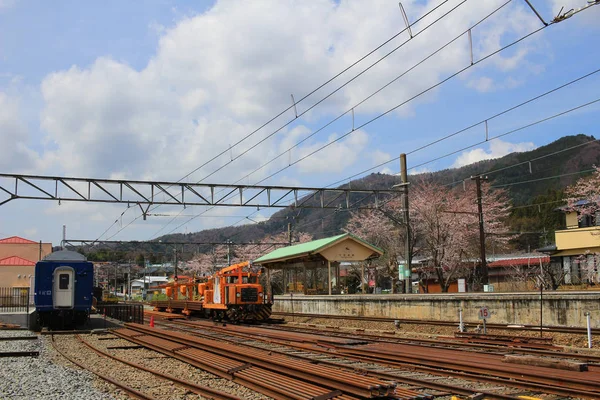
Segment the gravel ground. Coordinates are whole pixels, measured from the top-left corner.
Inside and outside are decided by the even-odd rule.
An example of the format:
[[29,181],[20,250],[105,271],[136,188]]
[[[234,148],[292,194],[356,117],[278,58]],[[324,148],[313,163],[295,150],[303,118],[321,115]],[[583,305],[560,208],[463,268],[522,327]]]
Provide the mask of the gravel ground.
[[[99,340],[103,336],[92,335],[88,335],[83,338],[93,346],[112,355],[148,368],[202,385],[238,396],[245,399],[258,400],[268,400],[269,398],[243,386],[236,383],[207,372],[176,359],[168,357],[160,353],[146,349],[110,350],[106,347],[132,345],[132,343],[123,339],[107,340]],[[176,397],[160,396],[161,399],[176,398],[199,398],[194,394],[187,397]]]
[[[95,400],[114,399],[110,395],[94,388],[92,384],[96,378],[90,373],[55,364],[52,355],[47,349],[44,337],[36,340],[14,341],[0,341],[0,351],[40,351],[39,357],[28,357],[0,358],[0,399],[44,399],[77,400],[84,399]],[[0,330],[0,337],[30,336],[33,334],[28,331]]]

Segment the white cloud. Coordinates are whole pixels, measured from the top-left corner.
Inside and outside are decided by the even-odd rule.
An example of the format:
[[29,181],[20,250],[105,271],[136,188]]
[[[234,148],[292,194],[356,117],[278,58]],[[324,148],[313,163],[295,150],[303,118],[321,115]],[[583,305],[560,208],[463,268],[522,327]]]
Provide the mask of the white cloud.
[[426,167],[420,167],[422,168],[417,168],[409,170],[408,173],[410,175],[415,175],[427,173],[432,172],[432,171],[430,168]]
[[452,166],[452,168],[460,167],[484,160],[499,158],[511,153],[529,151],[535,149],[536,147],[533,142],[511,143],[497,139],[490,142],[489,151],[480,148],[464,152],[459,155]]
[[35,171],[39,164],[39,156],[28,145],[29,136],[27,128],[21,117],[19,98],[11,97],[0,91],[0,169],[4,172],[16,172],[23,173]]
[[480,77],[472,80],[468,82],[467,86],[476,89],[477,91],[485,93],[485,92],[489,92],[494,90],[494,82],[491,78],[487,77],[483,76],[485,77]]
[[[317,156],[308,158],[298,163],[298,168],[301,173],[314,173],[318,172],[329,173],[335,173],[343,171],[354,163],[359,155],[366,147],[368,140],[368,136],[363,130],[356,130],[346,140],[334,142],[338,135],[331,135],[326,143],[332,143],[322,151]],[[311,153],[318,148],[322,147],[325,143],[319,142],[303,148],[300,152],[298,159],[299,159]]]
[[[23,172],[31,165],[40,173],[119,178],[176,180],[230,147],[271,117],[291,104],[290,93],[298,99],[397,32],[401,20],[397,3],[382,0],[369,2],[338,2],[331,0],[317,0],[309,2],[249,2],[238,0],[219,1],[203,14],[182,18],[169,30],[150,22],[148,29],[156,32],[158,39],[156,51],[143,68],[135,69],[123,62],[101,55],[92,63],[49,73],[41,83],[42,108],[39,124],[45,136],[43,157],[28,148],[26,126],[20,122],[17,103],[0,96],[0,168]],[[295,116],[291,110],[270,125],[189,177],[187,181],[199,181],[219,167],[227,166],[206,181],[213,182],[234,182],[311,133],[309,123],[324,120],[345,111],[436,49],[501,4],[502,0],[491,0],[484,2],[468,2],[334,95],[310,113],[228,166],[232,159]],[[465,40],[456,43],[370,100],[355,109],[356,124],[405,100],[466,65],[470,53]],[[285,172],[288,182],[299,182],[304,174],[343,172],[364,157],[385,157],[385,152],[371,154],[366,150],[369,139],[366,131],[357,131]],[[496,49],[502,41],[522,31],[536,18],[521,7],[511,5],[474,31],[474,42],[479,55]],[[243,182],[254,183],[350,130],[353,122],[348,114],[339,124],[326,129]],[[404,34],[298,105],[299,113],[409,37]],[[95,209],[74,208],[68,214],[52,205],[48,213],[75,226],[91,217],[96,220],[106,215],[108,225],[124,208],[103,206],[103,214],[97,214]],[[410,0],[403,3],[412,22],[439,2]],[[413,29],[415,33],[459,2],[452,0]],[[497,68],[513,68],[526,61],[529,52],[508,58]],[[418,102],[411,102],[411,107],[401,107],[394,116],[411,117]],[[148,221],[140,223],[138,231],[148,235],[147,225],[160,226],[164,221]],[[432,92],[418,100],[430,102],[436,100],[436,93]],[[213,223],[201,219],[203,228]]]
[[467,82],[467,87],[472,88],[481,93],[493,92],[499,90],[516,88],[524,83],[524,79],[519,79],[509,76],[502,81],[496,81],[489,77],[485,76],[482,76],[477,78],[472,79]]
[[[174,28],[161,32],[156,53],[142,70],[136,70],[125,64],[103,56],[87,67],[77,66],[48,75],[41,86],[45,104],[40,124],[57,150],[51,151],[53,158],[62,162],[57,167],[66,174],[139,178],[177,179],[236,142],[279,110],[290,105],[290,92],[298,99],[310,89],[323,82],[398,30],[398,6],[387,1],[340,3],[325,0],[298,3],[217,1],[206,13],[182,19]],[[433,50],[498,5],[500,0],[463,6],[396,53],[325,102],[311,117],[345,110]],[[443,62],[432,60],[419,68],[419,79],[411,79],[410,75],[355,110],[357,122],[364,112],[380,112],[408,98],[463,65],[468,56],[466,45],[462,43],[449,49],[440,56]],[[278,148],[267,143],[245,155],[243,161],[210,179],[231,181],[260,164]],[[500,15],[478,31],[479,48],[492,48],[503,35],[521,29]],[[291,111],[270,126],[195,174],[193,179],[200,179],[266,135],[272,127],[294,116]],[[391,44],[298,106],[299,112],[389,50]],[[415,1],[404,4],[413,21],[436,3],[424,4]],[[521,21],[529,19],[515,6],[510,16]],[[449,9],[449,4],[428,18],[429,22]],[[285,160],[271,165],[271,171],[285,164]],[[489,34],[495,36],[489,43],[484,40]],[[398,45],[405,37],[392,43]]]

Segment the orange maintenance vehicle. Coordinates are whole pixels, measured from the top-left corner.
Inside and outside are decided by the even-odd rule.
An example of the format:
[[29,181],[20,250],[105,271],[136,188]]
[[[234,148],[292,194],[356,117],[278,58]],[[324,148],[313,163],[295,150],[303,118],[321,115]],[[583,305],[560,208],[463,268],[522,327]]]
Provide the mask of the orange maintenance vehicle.
[[200,315],[217,320],[243,321],[248,320],[267,320],[271,314],[271,305],[266,297],[265,291],[259,280],[261,270],[255,271],[249,261],[227,266],[208,278],[189,278],[180,280],[164,285],[168,300],[152,301],[155,311],[180,312],[186,315]]

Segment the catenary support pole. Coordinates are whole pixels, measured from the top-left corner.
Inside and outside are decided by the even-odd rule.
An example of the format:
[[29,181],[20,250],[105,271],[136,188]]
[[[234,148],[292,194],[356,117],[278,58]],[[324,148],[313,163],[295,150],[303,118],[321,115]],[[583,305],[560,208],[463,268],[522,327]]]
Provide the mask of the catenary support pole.
[[[405,266],[408,271],[408,276],[405,275],[404,280],[404,285],[405,293],[410,293],[411,279],[411,254],[410,250],[411,234],[409,215],[408,187],[406,154],[403,153],[400,155],[401,179],[403,186],[403,209],[405,228],[405,247],[404,249],[406,266]],[[402,277],[398,278],[402,280]]]
[[463,309],[461,308],[459,308],[459,332],[464,332],[463,314]]
[[480,251],[481,265],[480,269],[482,284],[484,285],[488,285],[489,281],[487,264],[486,260],[485,237],[484,224],[484,220],[482,204],[482,200],[481,181],[487,179],[487,177],[482,177],[478,175],[470,179],[475,180],[476,186],[477,200],[479,220]]

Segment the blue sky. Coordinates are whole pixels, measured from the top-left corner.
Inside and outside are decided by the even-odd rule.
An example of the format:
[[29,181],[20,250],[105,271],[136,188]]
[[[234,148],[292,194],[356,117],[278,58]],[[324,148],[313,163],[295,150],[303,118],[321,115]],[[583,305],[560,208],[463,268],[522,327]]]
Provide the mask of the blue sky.
[[[0,141],[0,171],[5,172],[109,178],[178,180],[291,104],[290,93],[297,100],[404,27],[396,1],[241,2],[148,1],[143,8],[133,2],[56,2],[0,0]],[[595,7],[541,32],[475,66],[408,104],[269,179],[268,184],[325,186],[428,143],[600,67],[600,55],[594,43],[600,7]],[[468,0],[430,28],[421,32],[430,22],[460,2],[453,0],[413,27],[414,39],[355,81],[255,149],[208,178],[206,182],[233,183],[350,108],[498,7],[502,2]],[[157,217],[133,222],[138,210],[129,210],[113,224],[124,209],[123,205],[57,204],[22,200],[0,206],[0,236],[21,235],[36,240],[59,242],[63,223],[67,225],[69,238],[96,238],[111,226],[104,238],[145,240],[181,225],[177,233],[233,224],[235,215],[249,214],[254,210],[216,209],[186,224],[183,217],[164,227],[171,218]],[[421,167],[417,171],[432,171],[538,147],[566,135],[582,133],[598,136],[598,105],[571,114]],[[469,65],[469,47],[466,35],[355,110],[356,127]],[[598,98],[600,73],[555,94],[489,122],[490,137]],[[515,0],[472,31],[475,61],[542,25],[523,1]],[[347,115],[243,182],[252,184],[353,129],[351,117]],[[484,139],[485,132],[482,125],[408,157],[409,168]],[[294,117],[291,110],[246,141],[189,177],[197,182]],[[409,37],[404,34],[297,106],[299,113]],[[567,9],[584,5],[584,0],[538,0],[532,2],[548,22],[564,4]],[[403,1],[411,22],[442,1]],[[396,161],[373,172],[398,173]],[[180,210],[164,207],[159,212],[176,215]],[[184,216],[205,211],[200,208],[184,212]],[[270,213],[263,211],[252,219],[266,218]]]

